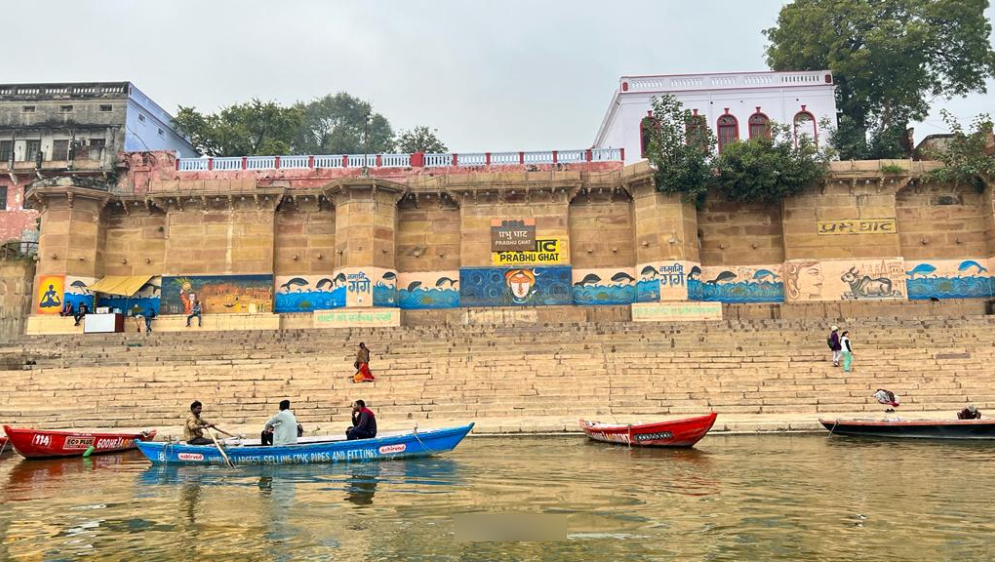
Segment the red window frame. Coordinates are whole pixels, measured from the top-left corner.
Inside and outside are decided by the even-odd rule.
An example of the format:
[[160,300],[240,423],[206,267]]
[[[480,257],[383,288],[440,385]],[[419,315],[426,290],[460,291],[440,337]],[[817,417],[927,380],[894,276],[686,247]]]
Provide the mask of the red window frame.
[[[750,139],[759,138],[764,138],[769,140],[771,136],[770,119],[766,114],[759,111],[749,117],[748,123],[749,137]],[[755,133],[755,126],[757,130]]]
[[[732,114],[726,113],[717,119],[716,125],[718,148],[720,154],[723,147],[728,144],[739,140],[738,125],[738,119]],[[725,138],[731,130],[731,137]]]

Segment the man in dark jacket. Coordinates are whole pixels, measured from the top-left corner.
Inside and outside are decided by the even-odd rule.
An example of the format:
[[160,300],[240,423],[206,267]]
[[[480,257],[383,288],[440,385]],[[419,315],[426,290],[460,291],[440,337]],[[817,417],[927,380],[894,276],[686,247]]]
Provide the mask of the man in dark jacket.
[[840,339],[838,326],[834,325],[831,328],[831,332],[827,342],[829,347],[832,352],[833,367],[838,367],[842,353],[842,347]]
[[377,433],[377,426],[375,417],[373,412],[367,408],[363,400],[358,400],[353,403],[352,411],[353,427],[348,428],[346,433],[348,440],[375,438]]

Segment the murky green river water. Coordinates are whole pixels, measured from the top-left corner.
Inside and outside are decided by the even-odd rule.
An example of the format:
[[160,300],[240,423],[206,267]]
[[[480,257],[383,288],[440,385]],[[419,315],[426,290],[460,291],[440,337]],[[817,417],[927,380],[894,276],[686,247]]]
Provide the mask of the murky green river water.
[[[808,436],[710,436],[692,450],[638,450],[586,442],[579,438],[470,438],[449,455],[440,458],[342,466],[152,468],[139,453],[59,461],[24,461],[7,453],[0,462],[0,560],[613,560],[995,560],[995,445],[925,442],[905,443]],[[538,543],[457,542],[454,535],[454,514],[499,512],[556,514],[566,518],[567,540]]]

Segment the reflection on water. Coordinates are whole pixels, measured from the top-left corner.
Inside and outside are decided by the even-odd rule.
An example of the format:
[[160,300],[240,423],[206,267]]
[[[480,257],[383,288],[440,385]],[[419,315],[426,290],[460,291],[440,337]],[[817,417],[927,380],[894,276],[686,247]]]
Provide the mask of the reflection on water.
[[[902,442],[808,436],[712,437],[690,450],[633,449],[570,438],[502,438],[466,440],[454,453],[440,458],[346,465],[213,467],[151,467],[139,453],[52,461],[0,460],[0,560],[32,559],[175,560],[202,558],[254,560],[409,559],[476,560],[690,559],[695,560],[872,560],[995,559],[995,446],[974,443]],[[454,542],[452,515],[459,512],[519,512],[562,514],[568,518],[568,542],[513,544]]]

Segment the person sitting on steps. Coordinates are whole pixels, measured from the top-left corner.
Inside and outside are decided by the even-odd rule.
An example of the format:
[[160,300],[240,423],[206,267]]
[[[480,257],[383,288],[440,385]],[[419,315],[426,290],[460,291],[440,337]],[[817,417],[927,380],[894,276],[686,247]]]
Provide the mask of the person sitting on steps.
[[196,317],[198,321],[198,327],[202,327],[202,308],[201,301],[195,300],[192,306],[191,312],[186,318],[186,327],[191,327],[191,320]]
[[377,433],[377,426],[375,416],[373,412],[367,408],[363,400],[356,400],[352,406],[352,411],[353,427],[347,428],[346,435],[348,440],[375,438]]
[[78,309],[76,314],[74,316],[75,322],[74,326],[79,326],[81,322],[86,315],[88,311],[87,305],[85,303],[81,303]]
[[957,413],[957,418],[960,420],[964,420],[981,419],[981,413],[975,406],[971,405]]

